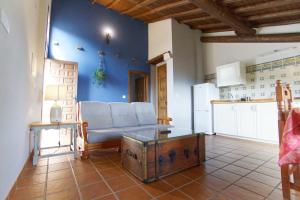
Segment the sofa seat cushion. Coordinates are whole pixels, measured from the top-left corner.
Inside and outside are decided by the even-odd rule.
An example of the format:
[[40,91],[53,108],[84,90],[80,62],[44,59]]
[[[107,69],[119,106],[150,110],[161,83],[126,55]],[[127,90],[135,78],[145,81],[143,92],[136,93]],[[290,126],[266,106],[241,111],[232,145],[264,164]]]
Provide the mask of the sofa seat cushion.
[[170,125],[156,124],[154,125],[147,125],[143,126],[145,130],[146,129],[159,129],[160,130],[169,128],[173,128],[175,126]]
[[92,143],[103,142],[112,140],[121,139],[123,134],[123,130],[118,128],[111,128],[109,129],[92,130],[88,130],[87,138],[88,142],[88,143]]
[[135,102],[131,104],[134,106],[136,114],[139,124],[140,125],[149,125],[156,124],[156,122],[157,124],[156,117],[153,104],[152,103],[144,102]]
[[116,128],[125,127],[132,127],[140,125],[138,123],[138,121],[136,115],[135,110],[133,105],[128,103],[111,103],[110,105],[112,113],[113,125],[113,127],[118,127]]
[[79,103],[80,107],[80,120],[83,121],[87,121],[88,123],[88,128],[89,130],[98,129],[103,129],[112,128],[113,126],[113,122],[112,118],[110,105],[106,103],[98,102],[87,101],[83,101]]
[[172,128],[174,126],[168,125],[154,124],[156,125],[146,125],[142,126],[128,127],[123,127],[122,130],[126,132],[135,131],[141,131],[151,129],[159,129],[159,130],[168,128]]

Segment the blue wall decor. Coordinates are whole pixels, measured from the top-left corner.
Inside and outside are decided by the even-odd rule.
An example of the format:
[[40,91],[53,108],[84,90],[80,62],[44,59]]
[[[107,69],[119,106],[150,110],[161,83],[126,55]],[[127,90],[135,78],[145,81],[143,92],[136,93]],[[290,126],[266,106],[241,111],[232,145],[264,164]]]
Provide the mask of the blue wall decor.
[[[149,72],[151,68],[146,64],[148,52],[148,29],[147,24],[124,15],[121,15],[114,11],[97,4],[92,4],[87,0],[52,0],[49,49],[48,58],[78,62],[79,66],[78,95],[78,101],[86,100],[103,101],[107,102],[116,101],[122,101],[127,102],[128,86],[128,70],[139,70]],[[101,50],[105,52],[105,65],[106,79],[103,87],[97,87],[93,82],[93,74],[99,66],[100,58],[98,52]],[[104,30],[108,28],[112,30],[110,43],[107,45]],[[85,51],[77,51],[78,43]],[[139,62],[133,63],[131,58],[136,58]],[[60,45],[54,45],[55,42]]]

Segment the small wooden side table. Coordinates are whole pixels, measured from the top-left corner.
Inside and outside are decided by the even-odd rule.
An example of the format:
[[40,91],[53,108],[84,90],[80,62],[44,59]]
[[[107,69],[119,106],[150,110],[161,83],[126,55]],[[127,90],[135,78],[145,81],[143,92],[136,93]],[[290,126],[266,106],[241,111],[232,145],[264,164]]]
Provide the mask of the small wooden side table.
[[[39,158],[51,157],[55,156],[71,154],[74,154],[74,158],[78,157],[77,156],[77,129],[80,124],[79,122],[70,122],[52,123],[34,122],[29,125],[30,127],[30,131],[33,131],[34,137],[34,150],[33,161],[33,165],[37,164]],[[71,130],[71,143],[68,145],[56,146],[44,148],[40,148],[40,139],[41,131],[44,130],[57,129],[61,129],[64,128],[70,128]],[[41,150],[46,149],[56,148],[58,147],[70,147],[71,152],[66,152],[54,154],[40,155],[41,154]]]

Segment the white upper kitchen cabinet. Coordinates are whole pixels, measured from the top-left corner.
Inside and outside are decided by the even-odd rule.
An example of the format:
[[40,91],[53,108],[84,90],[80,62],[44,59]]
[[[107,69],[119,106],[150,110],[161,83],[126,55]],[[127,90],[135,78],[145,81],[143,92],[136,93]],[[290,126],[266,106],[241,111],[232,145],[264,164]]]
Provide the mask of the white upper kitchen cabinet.
[[236,107],[237,113],[237,135],[241,137],[254,138],[258,137],[257,136],[257,117],[256,106],[258,106],[254,103],[239,103],[241,104],[237,104],[237,109]]
[[292,105],[293,105],[294,108],[300,108],[300,102],[299,101],[295,102],[295,100]]
[[275,102],[271,102],[267,103],[258,103],[257,106],[257,138],[263,140],[268,141],[274,143],[278,143],[278,118],[278,114],[277,103]]
[[217,133],[225,134],[230,135],[235,135],[236,137],[236,119],[235,104],[214,104],[214,108],[213,106],[214,112],[214,132]]
[[219,66],[216,68],[217,72],[217,85],[218,87],[222,87],[236,85],[241,85],[246,83],[246,69],[245,65],[240,62],[235,62],[233,63],[228,64],[220,66]]

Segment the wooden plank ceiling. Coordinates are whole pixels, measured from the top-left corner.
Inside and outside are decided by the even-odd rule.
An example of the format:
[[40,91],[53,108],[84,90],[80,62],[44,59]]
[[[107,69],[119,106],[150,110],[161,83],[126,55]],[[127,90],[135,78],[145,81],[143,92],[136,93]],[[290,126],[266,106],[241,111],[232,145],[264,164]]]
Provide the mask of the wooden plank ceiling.
[[93,3],[98,3],[123,14],[125,14],[148,23],[154,22],[169,18],[174,18],[179,22],[187,25],[194,29],[199,29],[205,33],[228,31],[235,31],[238,36],[248,36],[255,35],[255,28],[269,26],[291,24],[300,22],[300,0],[92,0]]

